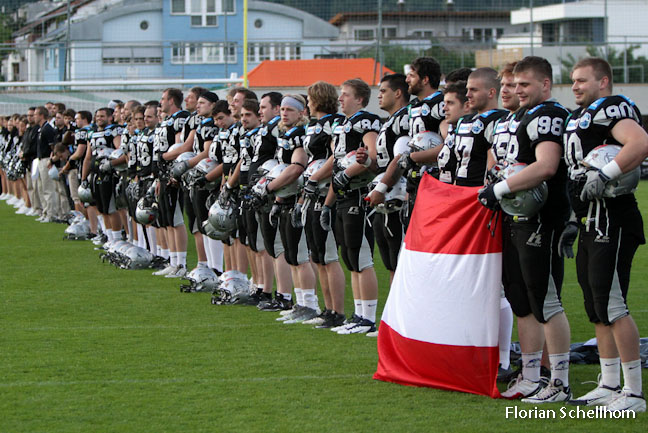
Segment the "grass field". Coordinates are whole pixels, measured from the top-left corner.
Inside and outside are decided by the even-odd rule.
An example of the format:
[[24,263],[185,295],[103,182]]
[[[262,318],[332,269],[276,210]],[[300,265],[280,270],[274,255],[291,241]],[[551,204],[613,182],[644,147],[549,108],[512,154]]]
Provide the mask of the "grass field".
[[[0,208],[0,432],[467,432],[478,431],[647,431],[648,414],[639,415],[636,420],[516,420],[506,418],[506,407],[521,404],[471,395],[395,385],[371,380],[377,363],[376,340],[362,335],[343,336],[301,325],[283,325],[275,320],[277,313],[263,313],[246,306],[211,306],[208,294],[180,294],[177,281],[152,276],[150,271],[122,271],[100,261],[90,242],[62,241],[64,225],[36,223],[29,217],[14,215],[14,209],[2,202]],[[644,337],[648,335],[648,247],[643,246],[635,258],[628,303]],[[568,261],[563,297],[572,329],[572,341],[583,341],[593,336],[593,329],[586,319],[572,261]],[[575,394],[581,395],[594,385],[581,383],[596,380],[598,366],[574,365],[569,377]],[[643,181],[637,194],[644,217],[648,216],[648,182]],[[388,274],[378,263],[382,307],[388,291]],[[195,251],[189,251],[189,264],[195,263]],[[353,308],[347,288],[347,309]]]

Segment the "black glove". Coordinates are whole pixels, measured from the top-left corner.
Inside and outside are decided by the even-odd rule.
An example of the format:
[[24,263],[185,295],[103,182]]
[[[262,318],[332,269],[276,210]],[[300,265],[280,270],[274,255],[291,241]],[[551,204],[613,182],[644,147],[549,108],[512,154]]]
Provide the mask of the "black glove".
[[569,221],[565,227],[559,239],[558,251],[559,257],[574,258],[573,245],[578,235],[579,230],[577,222]]
[[345,172],[346,171],[340,171],[334,176],[333,181],[333,186],[335,190],[345,190],[349,183],[350,183],[351,179]]
[[179,179],[189,168],[189,162],[187,161],[182,161],[172,166],[171,173],[172,177]]
[[501,178],[501,174],[504,168],[505,168],[502,164],[498,163],[497,163],[487,171],[486,178],[488,183],[492,183],[493,184],[498,182]]
[[290,212],[291,216],[291,223],[294,228],[301,228],[303,227],[302,220],[302,204],[300,203],[296,203],[294,207]]
[[272,207],[269,213],[269,222],[272,227],[277,227],[281,210],[281,208],[279,204],[275,203]]
[[205,174],[201,174],[201,175],[196,178],[195,177],[194,184],[195,186],[200,189],[204,189],[208,181]]
[[482,205],[492,210],[496,210],[499,206],[499,202],[495,195],[494,188],[494,184],[489,184],[479,190],[478,199]]
[[318,182],[314,180],[309,179],[305,185],[304,188],[304,192],[305,196],[310,198],[312,202],[316,201],[319,196],[319,191]]
[[327,231],[331,231],[332,230],[331,223],[331,209],[328,205],[323,205],[321,209],[320,220],[320,224],[323,230]]
[[411,169],[416,165],[414,161],[411,158],[410,153],[405,153],[407,154],[401,154],[401,155],[398,161],[398,164],[401,169],[402,170],[407,171]]
[[602,198],[606,188],[607,184],[611,179],[600,170],[590,170],[586,172],[586,180],[580,196],[581,201],[585,202],[597,199]]

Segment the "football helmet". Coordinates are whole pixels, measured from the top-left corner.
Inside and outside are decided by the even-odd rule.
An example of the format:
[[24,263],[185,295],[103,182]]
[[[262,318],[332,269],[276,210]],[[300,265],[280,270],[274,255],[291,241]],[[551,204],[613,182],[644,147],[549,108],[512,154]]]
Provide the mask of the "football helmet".
[[228,233],[236,229],[237,206],[231,201],[223,203],[219,200],[214,203],[209,210],[208,217],[209,223],[218,231]]
[[[639,166],[632,170],[607,183],[603,196],[611,198],[626,194],[631,194],[636,190],[641,176],[641,169]],[[582,160],[582,164],[589,169],[598,170],[602,169],[605,165],[613,160],[621,149],[621,146],[615,145],[601,145],[589,152],[586,157]]]
[[409,146],[412,152],[425,151],[436,147],[443,144],[443,138],[438,134],[430,131],[427,131],[416,134],[409,142]]
[[92,193],[89,187],[85,187],[81,184],[78,188],[77,192],[80,200],[85,203],[91,203],[93,200]]
[[109,159],[113,151],[113,149],[103,145],[101,146],[97,146],[96,150],[95,151],[95,155],[96,161],[101,161],[105,159]]
[[400,136],[396,141],[393,148],[393,153],[396,157],[396,155],[409,154],[411,151],[410,145],[409,147],[410,137],[408,136]]
[[233,273],[224,273],[220,279],[220,286],[214,292],[212,299],[212,304],[224,305],[227,304],[242,304],[246,302],[250,295],[250,285],[246,276],[239,272]]
[[177,157],[173,162],[171,168],[171,174],[174,178],[179,179],[184,173],[190,169],[189,164],[188,166],[188,161],[197,155],[193,152],[184,152]]
[[[544,205],[548,197],[548,187],[544,180],[541,184],[533,188],[504,195],[500,201],[500,205],[503,211],[510,215],[515,216],[529,218],[535,216]],[[527,164],[519,163],[507,165],[501,172],[500,177],[504,180],[518,173],[528,166]]]
[[64,230],[64,239],[71,240],[87,240],[90,236],[90,225],[88,220],[83,219],[79,221],[74,222]]
[[215,272],[208,267],[202,266],[198,266],[182,278],[188,282],[184,284],[181,284],[180,288],[181,292],[189,293],[194,292],[212,292],[218,288],[220,283],[219,279]]
[[126,250],[125,258],[121,266],[124,269],[142,269],[149,268],[153,260],[153,255],[146,249],[142,248],[138,246],[133,245]]
[[[311,175],[320,170],[327,160],[325,159],[313,160],[304,171],[302,175],[304,184],[307,182]],[[326,195],[328,191],[330,183],[330,176],[329,178],[323,179],[318,182],[319,195]]]
[[[115,149],[110,153],[109,158],[112,162],[113,161],[122,157],[126,154],[125,153],[122,147]],[[112,168],[119,173],[123,172],[124,171],[128,168],[128,163],[127,159],[123,159],[125,160],[121,163],[117,165],[113,165]]]
[[223,241],[228,239],[230,235],[230,232],[220,231],[213,227],[209,220],[205,220],[202,224],[203,229],[206,235],[212,239],[219,240]]
[[[218,166],[218,161],[214,159],[209,158],[205,158],[198,163],[195,168],[197,175],[206,175]],[[205,185],[205,189],[211,190],[217,187],[220,181],[220,178],[216,179],[216,180],[209,182]]]
[[249,184],[252,186],[261,178],[267,175],[267,173],[280,163],[275,159],[271,159],[266,161],[258,167],[256,172],[251,176]]
[[153,197],[147,194],[138,201],[136,208],[136,213],[135,218],[137,222],[144,225],[148,225],[154,222],[157,218],[159,214],[158,206]]
[[[286,198],[291,197],[299,193],[299,192],[303,186],[303,179],[300,175],[292,182],[288,184],[283,186],[275,191],[272,191],[275,196],[282,198]],[[280,163],[273,168],[267,173],[265,177],[270,181],[277,179],[281,174],[289,165],[284,163]]]
[[[385,214],[400,211],[406,201],[406,188],[407,182],[404,177],[400,177],[397,183],[386,191],[384,202],[379,204],[375,208],[377,212]],[[370,185],[372,191],[382,180],[385,173],[381,173],[374,178]]]
[[[347,187],[352,190],[366,187],[373,178],[374,177],[372,171],[366,170],[356,176],[352,177]],[[338,168],[341,170],[345,170],[352,165],[356,163],[356,151],[351,151],[345,155],[345,157],[337,161]]]

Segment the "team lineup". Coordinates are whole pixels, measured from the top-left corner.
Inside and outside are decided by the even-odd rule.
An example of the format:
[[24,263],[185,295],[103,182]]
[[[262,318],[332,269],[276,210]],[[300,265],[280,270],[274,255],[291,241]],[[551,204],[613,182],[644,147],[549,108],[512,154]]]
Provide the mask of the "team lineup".
[[[379,335],[377,315],[379,284],[372,260],[375,243],[392,280],[423,175],[457,186],[480,187],[476,200],[493,211],[493,221],[502,223],[503,247],[499,337],[500,369],[498,378],[510,384],[501,396],[533,404],[557,402],[604,407],[608,410],[644,412],[638,330],[626,303],[632,261],[638,247],[645,243],[642,218],[633,193],[639,183],[639,166],[648,156],[648,140],[637,106],[626,96],[613,94],[611,65],[599,58],[584,58],[571,70],[577,109],[572,112],[551,97],[553,71],[547,59],[530,56],[496,70],[490,68],[460,69],[443,75],[438,61],[427,56],[413,60],[406,73],[383,76],[378,91],[378,106],[389,115],[386,120],[366,110],[372,89],[360,79],[348,79],[339,88],[322,81],[310,85],[306,95],[269,92],[259,96],[243,86],[229,90],[226,101],[207,89],[195,87],[185,94],[175,87],[164,90],[159,101],[114,101],[93,113],[69,109],[60,103],[30,108],[26,114],[0,118],[2,198],[19,209],[16,213],[37,216],[41,223],[68,221],[67,237],[92,240],[103,251],[102,256],[122,268],[156,268],[155,276],[181,279],[182,291],[210,291],[214,304],[248,304],[266,312],[279,312],[278,321],[348,334]],[[560,298],[564,272],[563,259],[574,258],[587,316],[594,325],[602,370],[596,388],[582,396],[573,396],[569,386],[570,327]],[[509,358],[514,314],[517,319],[523,368],[512,371]],[[354,311],[344,310],[346,280],[340,259],[350,274]],[[189,271],[187,265],[188,233],[194,238],[198,264]],[[319,280],[324,309],[316,291]]]

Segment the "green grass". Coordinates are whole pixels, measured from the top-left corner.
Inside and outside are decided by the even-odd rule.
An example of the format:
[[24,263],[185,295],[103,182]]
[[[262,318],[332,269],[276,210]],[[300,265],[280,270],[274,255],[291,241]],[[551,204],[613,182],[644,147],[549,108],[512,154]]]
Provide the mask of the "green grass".
[[[13,207],[0,203],[0,432],[349,432],[510,431],[515,428],[524,431],[646,431],[647,414],[632,420],[506,420],[505,409],[515,403],[471,395],[395,385],[371,380],[377,361],[376,340],[357,335],[342,336],[300,325],[285,326],[275,321],[277,315],[242,306],[220,307],[211,305],[207,294],[180,294],[177,281],[151,276],[149,271],[123,271],[101,262],[89,242],[62,241],[63,225],[35,223],[32,218],[14,215]],[[643,335],[648,336],[648,248],[642,247],[635,258],[628,302]],[[572,261],[568,262],[563,294],[574,341],[584,341],[594,335],[585,315]],[[574,394],[581,394],[593,386],[582,382],[595,379],[599,366],[574,365],[570,373]],[[637,195],[645,217],[648,213],[648,182],[642,182]],[[386,297],[388,276],[381,264],[377,265],[383,303]],[[195,251],[189,251],[189,262],[195,263]],[[347,308],[351,310],[350,290],[347,290]]]

